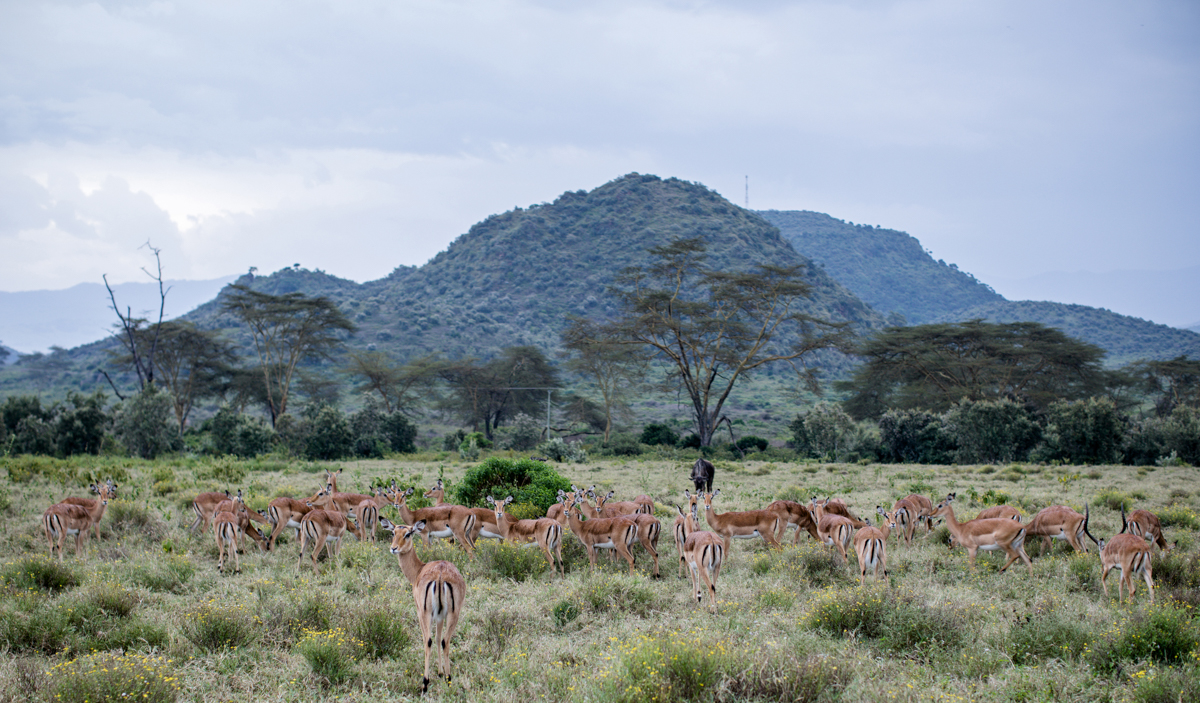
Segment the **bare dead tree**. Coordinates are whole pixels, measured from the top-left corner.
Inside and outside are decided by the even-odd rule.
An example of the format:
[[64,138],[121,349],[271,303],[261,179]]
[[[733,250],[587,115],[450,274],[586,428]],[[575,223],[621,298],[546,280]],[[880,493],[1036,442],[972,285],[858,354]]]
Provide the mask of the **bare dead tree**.
[[[110,298],[111,307],[119,319],[120,334],[114,334],[130,355],[138,380],[139,390],[154,382],[155,370],[154,358],[156,353],[165,310],[165,297],[170,288],[164,287],[161,260],[161,249],[153,247],[148,240],[141,248],[147,248],[154,254],[156,262],[156,273],[151,273],[144,266],[141,270],[158,283],[160,298],[160,306],[158,320],[154,326],[147,350],[140,327],[148,321],[144,318],[135,318],[127,305],[125,313],[121,312],[113,290],[107,279],[107,274],[101,275]],[[102,372],[120,399],[125,399],[106,372]]]

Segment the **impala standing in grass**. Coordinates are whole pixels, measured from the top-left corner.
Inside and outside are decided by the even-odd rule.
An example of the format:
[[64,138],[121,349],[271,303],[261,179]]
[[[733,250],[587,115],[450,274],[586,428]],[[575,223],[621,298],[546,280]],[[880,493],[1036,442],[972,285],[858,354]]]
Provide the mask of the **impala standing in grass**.
[[103,508],[97,513],[93,513],[96,507],[103,502],[114,500],[116,496],[117,483],[116,485],[110,477],[105,484],[91,484],[89,489],[100,497],[95,499],[76,497],[69,497],[62,500],[58,504],[78,505],[96,516],[93,526],[97,540],[100,540],[99,522],[103,515]]
[[[853,538],[854,548],[857,556],[860,570],[860,586],[864,586],[868,569],[873,571],[873,581],[878,582],[879,572],[882,568],[885,584],[891,585],[886,563],[886,535],[878,528],[869,525],[858,529]],[[895,523],[886,525],[890,529]]]
[[1027,536],[1031,538],[1042,537],[1042,547],[1039,556],[1051,547],[1051,539],[1064,539],[1077,551],[1087,552],[1088,548],[1083,538],[1090,509],[1086,506],[1082,515],[1070,507],[1059,505],[1043,508],[1027,525]]
[[688,566],[691,586],[697,603],[702,603],[703,597],[700,586],[702,581],[709,595],[713,613],[717,613],[716,592],[716,584],[725,555],[725,540],[714,532],[698,530],[698,505],[692,503],[690,513],[687,517],[690,531],[682,547],[682,556]]
[[414,493],[415,489],[411,487],[404,491],[396,491],[393,495],[394,506],[399,511],[401,519],[407,524],[425,523],[425,528],[420,532],[428,547],[431,537],[445,538],[452,536],[469,553],[474,553],[474,544],[470,537],[475,528],[477,518],[471,509],[457,505],[447,505],[411,510],[407,504],[407,497]]
[[705,512],[706,521],[716,534],[721,535],[726,558],[732,561],[732,556],[729,551],[731,538],[748,539],[760,537],[771,546],[779,548],[779,542],[774,538],[781,521],[778,515],[770,510],[732,511],[718,514],[713,508],[712,501],[721,493],[719,488],[716,492],[704,494]]
[[628,562],[630,576],[634,573],[635,560],[629,548],[638,537],[638,527],[632,516],[622,516],[614,518],[597,518],[584,520],[584,515],[581,507],[582,497],[578,497],[572,510],[568,512],[568,522],[571,529],[587,549],[591,569],[594,571],[596,564],[596,549],[612,549]]
[[56,504],[49,507],[42,515],[42,525],[49,544],[52,559],[56,545],[58,549],[59,561],[63,562],[63,552],[66,536],[74,535],[77,558],[83,558],[89,531],[102,513],[107,503],[107,499],[103,499],[90,511],[78,505],[64,504]]
[[804,504],[789,500],[775,500],[765,508],[777,514],[780,519],[779,531],[776,535],[776,541],[782,544],[787,528],[793,525],[796,529],[794,543],[798,546],[802,532],[807,531],[813,539],[818,539],[816,528],[808,509]]
[[816,525],[818,539],[828,546],[833,546],[841,556],[844,563],[848,564],[848,550],[852,541],[854,532],[854,523],[848,518],[842,515],[825,512],[828,501],[822,503],[814,496],[810,505],[811,518]]
[[336,558],[342,538],[347,528],[347,519],[340,511],[315,508],[302,518],[300,530],[301,534],[300,554],[297,564],[298,571],[302,562],[305,550],[311,545],[312,550],[311,555],[314,573],[319,574],[317,557],[323,546],[326,551],[327,561],[336,565]]
[[686,510],[676,505],[678,514],[673,523],[673,533],[675,545],[679,556],[679,577],[683,578],[686,562],[683,551],[683,545],[689,533],[697,528],[692,521],[693,514],[697,513],[699,494],[693,494],[685,489],[684,494],[687,504]]
[[1003,550],[1009,558],[999,572],[1003,573],[1016,559],[1021,559],[1027,565],[1030,577],[1033,578],[1032,563],[1023,548],[1027,528],[1020,523],[1006,518],[979,519],[960,524],[956,520],[948,498],[938,505],[933,514],[934,517],[944,517],[948,528],[955,541],[967,550],[970,567],[974,570],[977,550]]
[[448,561],[423,562],[416,556],[414,537],[426,527],[425,521],[419,521],[411,527],[395,525],[383,517],[380,526],[394,534],[390,550],[397,558],[400,568],[412,586],[425,654],[423,693],[428,692],[431,655],[436,642],[439,654],[438,669],[448,684],[451,680],[449,646],[458,624],[467,591],[464,580],[457,568]]
[[1122,506],[1122,532],[1126,532],[1146,539],[1164,551],[1169,551],[1173,550],[1173,545],[1167,543],[1163,535],[1160,519],[1154,514],[1144,509],[1135,510],[1126,518]]
[[1101,582],[1107,599],[1107,576],[1112,569],[1119,569],[1121,574],[1118,584],[1118,601],[1122,596],[1122,586],[1126,586],[1130,601],[1135,591],[1133,577],[1138,574],[1145,580],[1150,596],[1150,604],[1154,603],[1154,593],[1151,561],[1152,547],[1143,537],[1128,533],[1120,533],[1114,536],[1111,541],[1096,540],[1085,528],[1085,534],[1097,544],[1102,566]]
[[504,508],[514,500],[511,495],[502,501],[496,502],[492,496],[487,496],[487,502],[494,506],[494,519],[504,539],[515,544],[534,542],[541,548],[552,567],[565,578],[565,567],[561,552],[563,528],[557,521],[550,518],[516,520],[504,512]]

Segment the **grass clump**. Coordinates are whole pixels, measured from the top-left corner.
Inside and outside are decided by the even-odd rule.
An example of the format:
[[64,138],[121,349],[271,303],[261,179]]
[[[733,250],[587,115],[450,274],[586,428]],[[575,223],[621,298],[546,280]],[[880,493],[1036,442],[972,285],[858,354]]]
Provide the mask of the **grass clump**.
[[1129,675],[1135,684],[1131,697],[1135,703],[1177,703],[1181,701],[1200,701],[1200,667],[1194,665],[1186,667],[1140,670]]
[[504,608],[491,610],[485,614],[479,627],[479,636],[482,641],[482,647],[494,660],[498,660],[507,648],[509,640],[517,632],[520,621],[518,614]]
[[1077,618],[1072,618],[1062,612],[1059,601],[1047,599],[1037,604],[1031,612],[1019,617],[1011,626],[1004,642],[1004,648],[1015,664],[1022,665],[1036,664],[1040,661],[1055,659],[1069,661],[1081,654],[1093,635],[1090,627]]
[[1157,514],[1163,527],[1175,527],[1190,530],[1200,530],[1200,516],[1190,507],[1173,503],[1171,506],[1161,509]]
[[1097,559],[1089,553],[1074,553],[1068,559],[1068,567],[1069,575],[1067,585],[1068,590],[1074,592],[1091,592],[1099,589],[1099,564]]
[[1101,507],[1107,506],[1110,509],[1115,511],[1124,510],[1127,512],[1131,510],[1134,501],[1133,497],[1114,489],[1107,489],[1100,492],[1094,499],[1092,503],[1094,506]]
[[74,569],[54,559],[39,555],[29,557],[5,564],[0,571],[0,580],[6,589],[13,592],[38,591],[49,593],[56,593],[79,586],[80,580]]
[[90,701],[136,700],[151,703],[170,703],[176,700],[182,685],[173,674],[170,660],[160,657],[150,657],[132,653],[104,653],[83,657],[56,665],[48,673],[51,700],[69,703],[84,703]]
[[539,575],[546,571],[549,565],[542,551],[535,547],[523,547],[504,541],[480,540],[481,544],[477,544],[476,556],[479,568],[483,570],[483,576],[494,579],[509,579],[519,582],[523,582]]
[[152,564],[143,564],[134,568],[131,576],[133,583],[155,592],[166,593],[183,593],[186,589],[186,585],[195,573],[195,567],[188,558],[180,556],[166,556],[155,560]]
[[192,644],[201,649],[211,651],[241,647],[253,641],[258,633],[257,627],[260,623],[250,615],[245,605],[219,603],[215,600],[209,600],[195,605],[184,612],[180,629],[182,633]]
[[577,619],[581,613],[580,604],[574,600],[570,599],[564,599],[555,604],[551,612],[552,617],[556,625],[563,627]]
[[946,605],[929,605],[912,593],[903,593],[875,588],[858,588],[848,591],[828,591],[817,598],[807,620],[808,627],[838,637],[854,636],[874,640],[885,650],[902,651],[914,654],[924,649],[945,649],[959,646],[967,639],[970,622],[963,611]]
[[19,599],[19,601],[0,607],[0,649],[14,653],[38,653],[46,655],[52,655],[61,651],[73,642],[72,631],[63,610],[49,607],[42,600]]
[[297,651],[303,656],[309,665],[312,673],[328,685],[338,685],[347,681],[354,675],[354,667],[366,648],[365,644],[339,627],[329,630],[305,630],[302,637],[296,646]]
[[1171,603],[1155,605],[1114,622],[1105,633],[1086,650],[1087,658],[1095,669],[1106,672],[1115,671],[1122,662],[1152,661],[1159,664],[1174,665],[1185,663],[1192,659],[1200,645],[1200,625],[1187,607],[1179,607]]
[[574,592],[575,599],[591,612],[597,614],[622,611],[645,618],[656,608],[657,598],[652,590],[641,584],[626,577],[618,577],[597,574]]
[[395,658],[412,643],[408,623],[399,613],[388,608],[378,608],[364,607],[350,612],[345,618],[344,624],[347,632],[357,641],[361,643],[364,656],[376,659]]
[[152,540],[160,540],[166,533],[166,528],[158,518],[149,512],[145,506],[131,501],[118,501],[110,501],[107,507],[106,514],[108,526],[112,531],[119,533],[135,533],[143,535]]

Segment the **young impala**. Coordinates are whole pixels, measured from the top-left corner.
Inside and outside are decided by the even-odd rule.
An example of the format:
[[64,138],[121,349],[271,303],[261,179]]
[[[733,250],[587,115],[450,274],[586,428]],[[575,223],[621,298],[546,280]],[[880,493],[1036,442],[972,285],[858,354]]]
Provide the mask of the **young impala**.
[[718,514],[713,508],[712,501],[721,493],[719,488],[716,492],[704,494],[705,513],[706,521],[715,533],[722,536],[725,555],[732,563],[732,555],[729,549],[732,538],[746,539],[760,537],[771,546],[779,548],[779,542],[774,538],[781,521],[777,514],[768,510],[756,510],[736,512],[732,511]]
[[1151,561],[1152,547],[1143,537],[1127,533],[1120,533],[1114,536],[1111,541],[1096,540],[1085,528],[1085,534],[1097,544],[1102,566],[1101,582],[1106,598],[1108,595],[1106,578],[1112,569],[1119,569],[1121,574],[1118,584],[1118,600],[1122,598],[1122,586],[1125,586],[1131,601],[1135,591],[1133,577],[1138,574],[1145,580],[1150,596],[1150,604],[1154,603],[1154,594]]
[[697,530],[698,508],[697,504],[692,504],[688,521],[691,529],[682,547],[682,555],[687,564],[692,588],[697,604],[702,603],[703,598],[700,586],[702,580],[709,595],[713,613],[717,613],[716,592],[716,584],[725,555],[724,540],[716,533]]
[[[562,560],[561,548],[562,544],[562,526],[555,520],[546,518],[515,520],[504,511],[505,506],[513,502],[513,497],[509,496],[503,501],[496,502],[492,496],[487,496],[487,502],[494,507],[494,519],[505,540],[518,544],[532,542],[541,548],[552,567],[565,578],[565,566]],[[557,554],[558,562],[554,561]]]
[[1004,572],[1018,558],[1026,563],[1031,579],[1033,575],[1032,563],[1023,548],[1027,530],[1022,524],[1006,518],[995,518],[975,520],[960,524],[956,521],[949,498],[938,505],[933,514],[934,517],[944,517],[953,539],[967,550],[970,567],[974,570],[977,550],[1004,550],[1008,558],[1000,573]]
[[686,562],[683,551],[683,545],[689,533],[697,528],[690,522],[692,514],[697,511],[699,494],[693,494],[685,489],[684,494],[688,506],[686,510],[677,506],[678,515],[673,521],[673,534],[676,548],[679,555],[679,577],[683,578]]
[[394,524],[381,517],[380,526],[394,534],[390,550],[397,558],[400,568],[411,585],[425,652],[425,662],[423,682],[423,694],[428,692],[431,654],[436,641],[439,653],[438,672],[446,677],[447,684],[451,681],[449,646],[458,624],[467,590],[464,580],[457,568],[448,561],[423,562],[416,556],[414,537],[426,528],[426,521],[419,521],[411,527]]

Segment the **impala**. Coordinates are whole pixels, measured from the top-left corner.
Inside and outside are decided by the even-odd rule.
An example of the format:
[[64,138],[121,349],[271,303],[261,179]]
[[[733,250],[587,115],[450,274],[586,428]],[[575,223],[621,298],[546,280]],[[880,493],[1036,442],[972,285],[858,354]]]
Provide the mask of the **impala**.
[[917,508],[917,513],[915,518],[916,522],[923,522],[927,529],[927,535],[932,529],[932,518],[933,504],[931,500],[923,495],[915,494],[911,494],[904,498]]
[[1151,561],[1152,547],[1142,536],[1126,533],[1120,533],[1114,536],[1111,541],[1096,540],[1085,528],[1085,534],[1097,544],[1102,566],[1101,582],[1106,598],[1108,595],[1106,579],[1110,571],[1115,568],[1122,572],[1118,585],[1118,598],[1121,602],[1123,584],[1126,588],[1131,600],[1135,590],[1132,576],[1140,574],[1145,581],[1150,594],[1150,604],[1154,603],[1154,594]]
[[208,492],[197,495],[192,502],[192,510],[197,517],[188,529],[193,531],[202,524],[206,529],[209,525],[217,505],[222,502],[231,498],[230,492],[227,490],[223,492]]
[[1070,507],[1057,505],[1042,509],[1027,525],[1027,537],[1043,537],[1042,546],[1039,556],[1051,546],[1051,539],[1064,539],[1077,551],[1089,551],[1082,539],[1085,529],[1089,509],[1085,505],[1085,514],[1081,515]]
[[976,553],[981,549],[986,551],[1003,550],[1009,557],[999,573],[1003,573],[1018,558],[1026,563],[1031,579],[1033,574],[1031,561],[1022,546],[1026,537],[1026,527],[1019,523],[1006,518],[995,518],[976,520],[961,524],[957,522],[949,498],[938,505],[933,514],[934,517],[944,517],[948,528],[956,542],[967,549],[970,567],[974,570]]
[[729,550],[731,538],[748,539],[761,536],[772,547],[780,547],[779,542],[774,538],[781,521],[777,514],[768,510],[756,510],[736,512],[716,513],[712,506],[712,500],[720,494],[720,488],[716,492],[704,494],[705,511],[706,521],[713,531],[722,536],[725,553],[732,563],[732,554]]
[[[91,513],[102,501],[115,500],[117,486],[110,477],[104,484],[91,484],[89,488],[94,493],[98,495],[99,499],[94,499],[75,497],[64,498],[59,504],[78,505]],[[97,541],[100,537],[98,522],[104,513],[100,510],[93,524]]]
[[854,515],[849,509],[845,502],[840,499],[834,498],[827,498],[824,504],[824,513],[838,515],[846,518],[851,521],[853,527],[858,528],[868,525],[868,523]]
[[213,512],[213,520],[217,514],[225,512],[232,513],[237,521],[239,530],[237,549],[241,552],[242,546],[242,536],[247,535],[251,537],[261,549],[266,550],[264,539],[260,533],[250,524],[251,520],[265,524],[269,523],[268,519],[256,511],[248,509],[244,502],[240,488],[237,495],[216,505]]
[[886,564],[886,535],[879,529],[869,525],[859,529],[854,535],[853,542],[860,569],[860,586],[864,586],[868,568],[873,571],[873,580],[877,583],[880,569],[882,569],[886,585],[890,586],[890,579]]
[[[500,540],[504,539],[496,522],[494,512],[486,508],[467,508],[475,515],[476,521],[474,529],[469,536],[473,543],[481,538]],[[444,500],[444,487],[442,479],[438,479],[435,487],[425,492],[424,496],[435,501],[434,507],[440,507],[452,505]]]
[[894,504],[892,513],[895,517],[895,523],[900,528],[899,536],[903,538],[906,545],[910,545],[914,536],[921,509],[917,504],[907,498],[902,498]]
[[90,510],[77,505],[67,504],[57,504],[50,506],[42,515],[42,525],[50,546],[52,559],[57,544],[60,562],[62,562],[65,539],[68,534],[74,535],[77,558],[83,558],[89,531],[102,513],[108,501],[103,497],[96,506]]
[[[718,535],[709,531],[694,530],[687,536],[682,548],[682,555],[688,566],[690,579],[694,596],[698,604],[702,602],[700,584],[702,580],[709,595],[713,612],[717,613],[716,592],[716,584],[725,554],[725,541]],[[697,525],[698,506],[692,503],[689,521],[693,528]]]
[[308,504],[318,497],[314,496],[306,500],[300,500],[288,497],[279,497],[272,500],[269,504],[267,510],[267,520],[273,527],[267,545],[267,551],[273,550],[277,539],[286,527],[296,529],[296,539],[299,540],[300,536],[299,530],[302,518],[314,508]]
[[580,494],[581,489],[572,484],[570,492],[565,492],[560,489],[557,495],[558,502],[550,506],[547,511],[547,517],[558,521],[561,526],[566,527],[567,523],[567,511],[570,506],[574,504],[576,497]]
[[587,549],[590,566],[593,572],[596,565],[596,549],[612,549],[627,561],[630,575],[633,575],[635,561],[630,548],[638,536],[638,526],[632,517],[626,516],[611,518],[597,518],[585,520],[581,506],[582,497],[577,497],[574,509],[568,512],[568,523],[571,529]]
[[[561,551],[563,534],[562,527],[556,520],[545,518],[515,520],[504,511],[505,506],[513,502],[513,496],[508,496],[505,500],[497,502],[491,496],[487,496],[487,502],[494,506],[494,519],[504,539],[515,544],[534,543],[542,549],[552,567],[565,578],[565,564],[563,563]],[[558,562],[554,561],[557,554]]]
[[1167,543],[1162,532],[1161,522],[1155,514],[1143,509],[1135,510],[1126,518],[1122,506],[1122,518],[1123,524],[1122,533],[1126,532],[1146,539],[1164,551],[1171,551],[1174,546]]
[[407,504],[407,497],[412,495],[416,489],[411,487],[404,491],[398,491],[393,494],[393,504],[399,512],[402,520],[407,524],[415,524],[421,521],[426,522],[426,528],[420,532],[428,546],[431,537],[445,538],[452,536],[469,553],[474,553],[474,542],[469,538],[475,528],[477,519],[471,509],[456,505],[447,505],[411,510]]
[[603,499],[598,499],[598,507],[593,507],[585,501],[580,502],[580,507],[584,514],[590,519],[625,517],[632,519],[638,528],[637,537],[643,548],[651,555],[654,565],[653,575],[656,579],[660,576],[659,567],[659,555],[657,551],[657,545],[661,532],[661,523],[651,515],[638,512],[613,514],[604,509]]
[[426,521],[419,521],[411,527],[396,525],[383,518],[380,523],[383,528],[394,533],[390,551],[397,556],[399,566],[412,587],[425,653],[425,664],[423,682],[423,693],[427,693],[429,685],[430,660],[436,637],[439,653],[438,672],[446,677],[447,684],[451,681],[449,646],[458,624],[467,591],[464,580],[456,567],[448,561],[422,562],[415,553],[414,536],[426,528]]
[[838,514],[829,514],[825,512],[827,503],[821,503],[814,497],[810,505],[811,518],[816,525],[819,540],[828,546],[833,546],[841,556],[844,563],[848,563],[847,551],[853,538],[854,526],[850,519]]
[[1014,507],[1005,504],[989,507],[983,510],[977,515],[975,519],[1005,518],[1020,522],[1022,517],[1020,511]]
[[312,547],[311,557],[314,573],[318,574],[317,557],[322,548],[325,547],[327,560],[336,565],[336,557],[342,536],[347,528],[347,518],[340,512],[314,508],[302,518],[300,530],[301,535],[300,553],[296,568],[299,570],[306,549],[311,543]]
[[679,577],[683,578],[686,562],[683,551],[683,545],[688,535],[698,528],[693,520],[698,508],[698,502],[699,494],[693,494],[685,489],[684,494],[688,507],[686,511],[677,506],[678,515],[675,519],[673,525],[673,532],[675,544],[679,558]]
[[628,515],[643,514],[643,504],[632,501],[623,501],[607,503],[614,495],[616,491],[610,491],[605,496],[600,496],[589,489],[588,495],[596,501],[596,509],[601,517],[614,517],[622,515]]
[[240,573],[240,562],[238,554],[242,531],[238,515],[229,511],[219,510],[213,515],[212,522],[214,536],[218,549],[218,571],[223,572],[226,555],[226,547],[232,553],[235,560],[235,573]]
[[787,500],[776,500],[769,504],[765,509],[776,513],[780,520],[779,530],[776,536],[776,541],[782,543],[784,537],[789,526],[795,526],[796,530],[794,544],[798,545],[802,531],[807,531],[813,539],[818,539],[816,527],[806,506],[798,502]]

